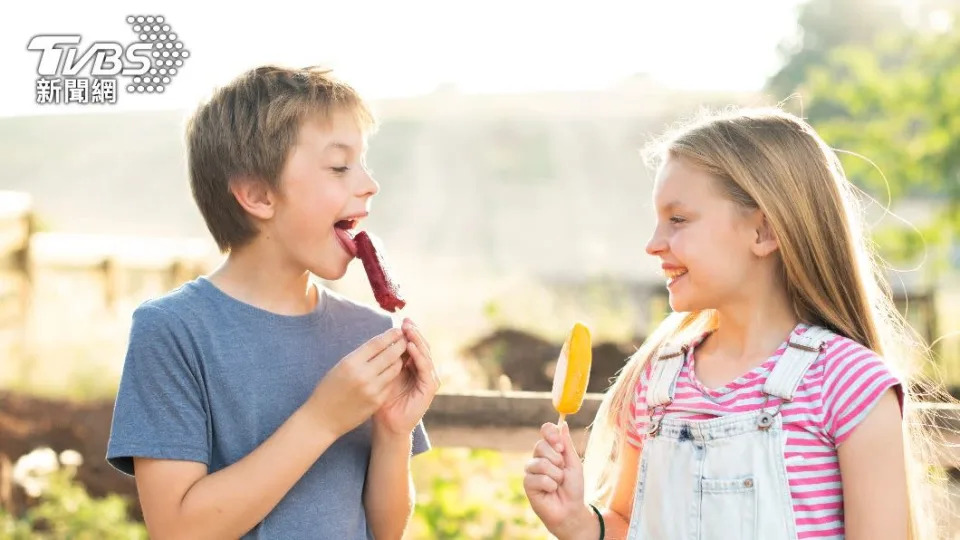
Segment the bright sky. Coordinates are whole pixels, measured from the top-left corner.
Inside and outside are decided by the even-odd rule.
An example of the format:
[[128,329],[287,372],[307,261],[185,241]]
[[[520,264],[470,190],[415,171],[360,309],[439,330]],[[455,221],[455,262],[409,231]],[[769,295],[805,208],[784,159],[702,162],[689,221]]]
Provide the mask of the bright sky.
[[110,0],[90,2],[54,2],[17,2],[15,14],[10,8],[0,20],[0,51],[4,84],[0,85],[0,116],[104,111],[105,107],[88,105],[36,105],[36,84],[39,53],[25,49],[32,36],[39,34],[81,34],[80,54],[94,41],[115,41],[125,45],[136,39],[125,19],[129,15],[162,15],[192,55],[163,94],[132,94],[122,90],[112,110],[188,108],[217,85],[258,63],[275,62],[297,66],[327,64],[365,95],[374,99],[428,93],[449,82],[464,92],[520,92],[606,88],[631,75],[644,72],[670,86],[684,89],[757,90],[778,65],[776,44],[793,33],[797,0],[695,0],[610,2],[605,0],[553,1],[486,0],[469,3],[437,0],[382,1],[315,0],[311,1],[269,0],[246,3],[246,7],[224,10],[199,0],[150,2]]

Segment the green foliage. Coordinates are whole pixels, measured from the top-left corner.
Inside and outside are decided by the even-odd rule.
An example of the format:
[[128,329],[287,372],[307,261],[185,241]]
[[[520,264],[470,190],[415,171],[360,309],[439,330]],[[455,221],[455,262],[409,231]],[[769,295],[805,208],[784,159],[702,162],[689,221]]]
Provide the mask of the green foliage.
[[779,49],[784,62],[780,69],[768,82],[768,89],[781,99],[789,95],[803,83],[810,67],[824,64],[833,50],[846,45],[867,45],[873,42],[877,36],[886,31],[897,30],[904,28],[901,7],[891,3],[872,0],[811,0],[798,7],[796,34],[781,43]]
[[825,64],[808,70],[804,94],[809,100],[806,114],[816,129],[833,148],[852,150],[863,156],[841,154],[841,161],[850,179],[883,203],[887,201],[887,190],[894,201],[907,196],[926,201],[935,210],[924,223],[917,223],[923,240],[911,227],[903,225],[878,230],[876,238],[890,258],[904,260],[914,259],[927,247],[946,249],[960,231],[960,91],[960,34],[953,32],[936,33],[903,32],[879,38],[870,46],[844,46],[833,51]]
[[502,539],[535,540],[547,538],[546,531],[531,511],[522,486],[523,461],[513,460],[509,454],[486,450],[446,448],[437,448],[413,460],[413,470],[418,492],[415,513],[410,537],[443,540],[465,539],[478,540],[498,540]]
[[128,504],[125,498],[118,495],[110,495],[100,499],[91,498],[82,486],[73,481],[74,469],[62,468],[47,475],[47,485],[40,497],[37,505],[27,510],[23,517],[17,518],[0,509],[0,538],[14,540],[133,540],[148,538],[145,527],[141,523],[127,519]]
[[[841,151],[841,160],[848,177],[883,205],[910,197],[935,209],[916,223],[885,224],[874,231],[874,237],[884,257],[895,262],[918,261],[924,253],[935,272],[947,264],[960,265],[960,257],[948,251],[960,231],[960,114],[960,33],[932,23],[933,19],[950,20],[942,2],[923,0],[909,5],[868,0],[810,0],[799,7],[797,34],[780,46],[785,59],[783,66],[768,82],[768,89],[781,99],[798,90],[804,103],[802,112],[831,146]],[[953,27],[960,23],[960,14],[953,13]]]

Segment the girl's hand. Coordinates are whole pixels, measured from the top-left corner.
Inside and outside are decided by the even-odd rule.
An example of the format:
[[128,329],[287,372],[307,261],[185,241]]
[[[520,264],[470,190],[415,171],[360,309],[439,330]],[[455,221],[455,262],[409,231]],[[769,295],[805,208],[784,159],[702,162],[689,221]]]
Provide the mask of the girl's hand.
[[568,424],[564,422],[562,426],[551,423],[544,424],[541,429],[541,438],[535,445],[533,456],[525,467],[524,488],[532,508],[550,532],[559,538],[576,538],[578,534],[598,527],[596,517],[584,502],[584,477],[582,464],[574,446],[569,430]]

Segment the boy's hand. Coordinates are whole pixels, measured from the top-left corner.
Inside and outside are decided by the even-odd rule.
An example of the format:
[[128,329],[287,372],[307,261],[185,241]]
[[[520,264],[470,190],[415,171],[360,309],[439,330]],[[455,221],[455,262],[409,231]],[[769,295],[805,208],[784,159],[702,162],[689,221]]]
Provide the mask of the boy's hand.
[[389,399],[394,395],[394,387],[403,366],[401,356],[408,347],[408,340],[400,329],[393,328],[373,338],[343,358],[320,382],[304,406],[319,425],[330,428],[334,436],[339,437],[363,423]]
[[407,342],[407,352],[411,359],[405,363],[402,371],[391,386],[388,401],[374,414],[374,420],[379,426],[395,434],[409,435],[419,422],[430,405],[440,386],[440,379],[432,361],[430,347],[418,329],[410,319],[404,319],[401,327]]

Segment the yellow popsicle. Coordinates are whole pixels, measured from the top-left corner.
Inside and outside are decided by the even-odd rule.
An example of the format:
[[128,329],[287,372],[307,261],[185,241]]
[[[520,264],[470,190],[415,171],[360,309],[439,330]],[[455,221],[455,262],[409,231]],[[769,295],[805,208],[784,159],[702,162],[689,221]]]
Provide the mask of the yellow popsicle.
[[582,404],[589,380],[592,360],[592,349],[590,331],[586,326],[580,323],[576,323],[570,332],[559,355],[553,382],[552,392],[553,404],[560,416],[559,424],[563,423],[566,415],[578,412]]

